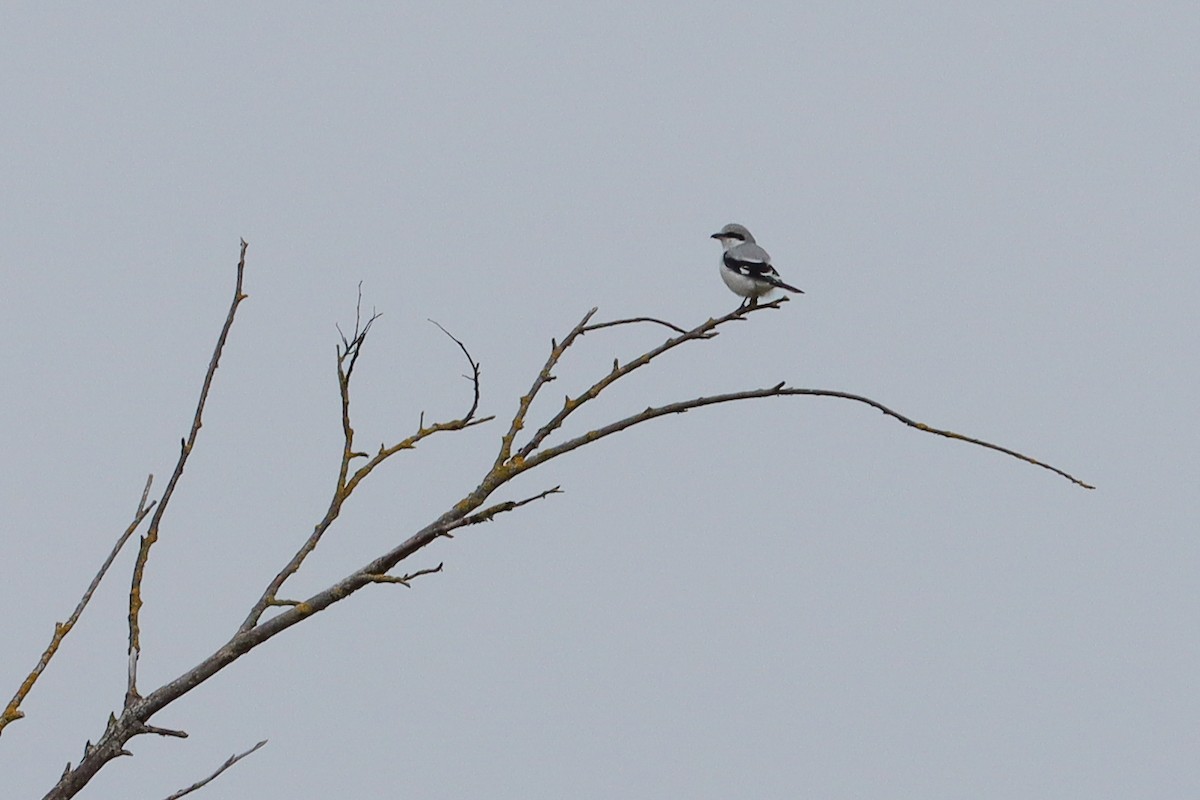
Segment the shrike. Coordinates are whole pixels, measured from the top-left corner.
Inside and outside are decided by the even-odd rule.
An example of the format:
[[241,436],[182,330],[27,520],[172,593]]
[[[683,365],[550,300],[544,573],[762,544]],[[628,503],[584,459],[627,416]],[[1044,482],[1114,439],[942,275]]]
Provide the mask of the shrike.
[[724,249],[720,267],[721,277],[729,289],[745,299],[743,305],[755,306],[759,298],[777,288],[796,293],[804,292],[782,281],[778,273],[771,264],[769,254],[759,246],[746,227],[732,222],[710,237],[719,240]]

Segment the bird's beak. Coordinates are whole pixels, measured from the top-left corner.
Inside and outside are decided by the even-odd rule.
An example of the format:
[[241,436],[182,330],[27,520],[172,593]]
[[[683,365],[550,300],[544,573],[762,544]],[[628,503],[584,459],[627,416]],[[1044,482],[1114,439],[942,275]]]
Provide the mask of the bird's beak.
[[723,234],[718,232],[711,235],[710,238],[717,239],[722,239],[724,235]]

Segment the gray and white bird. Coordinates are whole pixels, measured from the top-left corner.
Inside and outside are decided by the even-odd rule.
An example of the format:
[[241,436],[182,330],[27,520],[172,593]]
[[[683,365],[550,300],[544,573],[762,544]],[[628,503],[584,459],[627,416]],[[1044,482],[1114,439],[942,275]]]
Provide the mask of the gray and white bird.
[[743,305],[755,306],[759,298],[778,288],[799,294],[804,292],[782,281],[778,273],[772,265],[769,254],[759,246],[747,228],[732,222],[710,237],[719,240],[724,249],[720,266],[721,277],[729,289],[745,299]]

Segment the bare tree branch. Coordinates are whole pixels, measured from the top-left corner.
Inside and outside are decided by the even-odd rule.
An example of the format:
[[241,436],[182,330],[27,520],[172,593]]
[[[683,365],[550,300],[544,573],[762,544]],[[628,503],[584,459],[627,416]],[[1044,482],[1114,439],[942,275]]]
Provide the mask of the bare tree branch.
[[22,683],[0,716],[0,734],[9,723],[25,717],[20,708],[21,704],[33,688],[38,679],[48,666],[65,638],[70,633],[121,550],[154,506],[154,502],[147,503],[148,495],[153,479],[152,473],[147,479],[136,511],[132,521],[120,536],[91,582],[74,610],[65,622],[56,624],[52,639],[35,667]]
[[137,662],[141,650],[139,620],[140,609],[143,603],[141,592],[143,578],[150,551],[158,539],[161,522],[202,427],[203,412],[221,356],[239,306],[249,296],[243,293],[243,282],[247,242],[242,239],[233,297],[207,369],[189,433],[181,443],[180,456],[151,517],[147,532],[142,538],[133,573],[129,598],[128,628],[129,632],[129,663],[127,679],[126,706],[138,697],[136,684]]
[[168,796],[165,800],[177,800],[203,787],[215,779],[239,761],[255,752],[267,744],[267,740],[262,740],[245,752],[231,756],[212,774],[202,780],[195,783]]
[[[589,310],[560,343],[553,340],[550,354],[525,396],[521,397],[496,459],[476,487],[436,518],[385,553],[304,600],[282,600],[276,595],[337,517],[350,494],[384,460],[400,450],[412,449],[421,439],[443,430],[461,430],[492,418],[476,419],[480,398],[480,368],[461,341],[447,333],[465,355],[470,366],[474,397],[464,416],[427,427],[422,414],[417,433],[390,447],[384,446],[352,475],[349,466],[353,459],[368,457],[354,450],[349,406],[351,374],[375,315],[363,325],[357,310],[354,336],[343,336],[337,359],[344,439],[337,483],[328,511],[291,561],[269,585],[232,638],[188,671],[142,698],[130,691],[120,717],[112,718],[99,742],[86,748],[83,760],[73,770],[69,767],[47,798],[58,800],[74,796],[106,762],[128,753],[123,745],[134,736],[163,730],[150,728],[147,723],[158,712],[264,642],[371,584],[394,583],[409,586],[413,578],[441,571],[442,565],[395,577],[389,574],[398,564],[440,538],[561,491],[558,486],[524,499],[485,505],[495,491],[520,474],[592,442],[659,417],[709,405],[767,397],[802,396],[831,397],[866,404],[918,430],[991,449],[1055,472],[1080,486],[1092,487],[1063,471],[1011,449],[915,421],[867,397],[833,390],[788,388],[782,382],[770,388],[699,397],[649,408],[550,447],[544,444],[577,407],[598,397],[607,387],[685,342],[712,339],[727,322],[744,321],[751,313],[780,307],[786,297],[769,303],[746,306],[685,331],[669,323],[644,317],[588,326],[597,309]],[[649,320],[682,332],[622,365],[618,359],[610,370],[546,421],[514,456],[514,439],[526,424],[530,406],[539,391],[554,378],[553,371],[573,343],[586,332]],[[267,607],[283,608],[277,615],[262,619]],[[239,264],[237,297],[241,297],[241,268]],[[200,424],[198,412],[192,438]],[[170,492],[159,502],[159,513]]]

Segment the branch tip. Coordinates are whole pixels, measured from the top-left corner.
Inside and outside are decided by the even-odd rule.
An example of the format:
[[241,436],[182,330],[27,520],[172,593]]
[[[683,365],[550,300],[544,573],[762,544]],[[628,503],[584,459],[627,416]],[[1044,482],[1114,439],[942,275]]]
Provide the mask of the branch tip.
[[205,786],[241,760],[255,752],[267,744],[267,740],[264,739],[245,752],[231,756],[214,772],[206,778],[172,794],[165,800],[177,800]]

